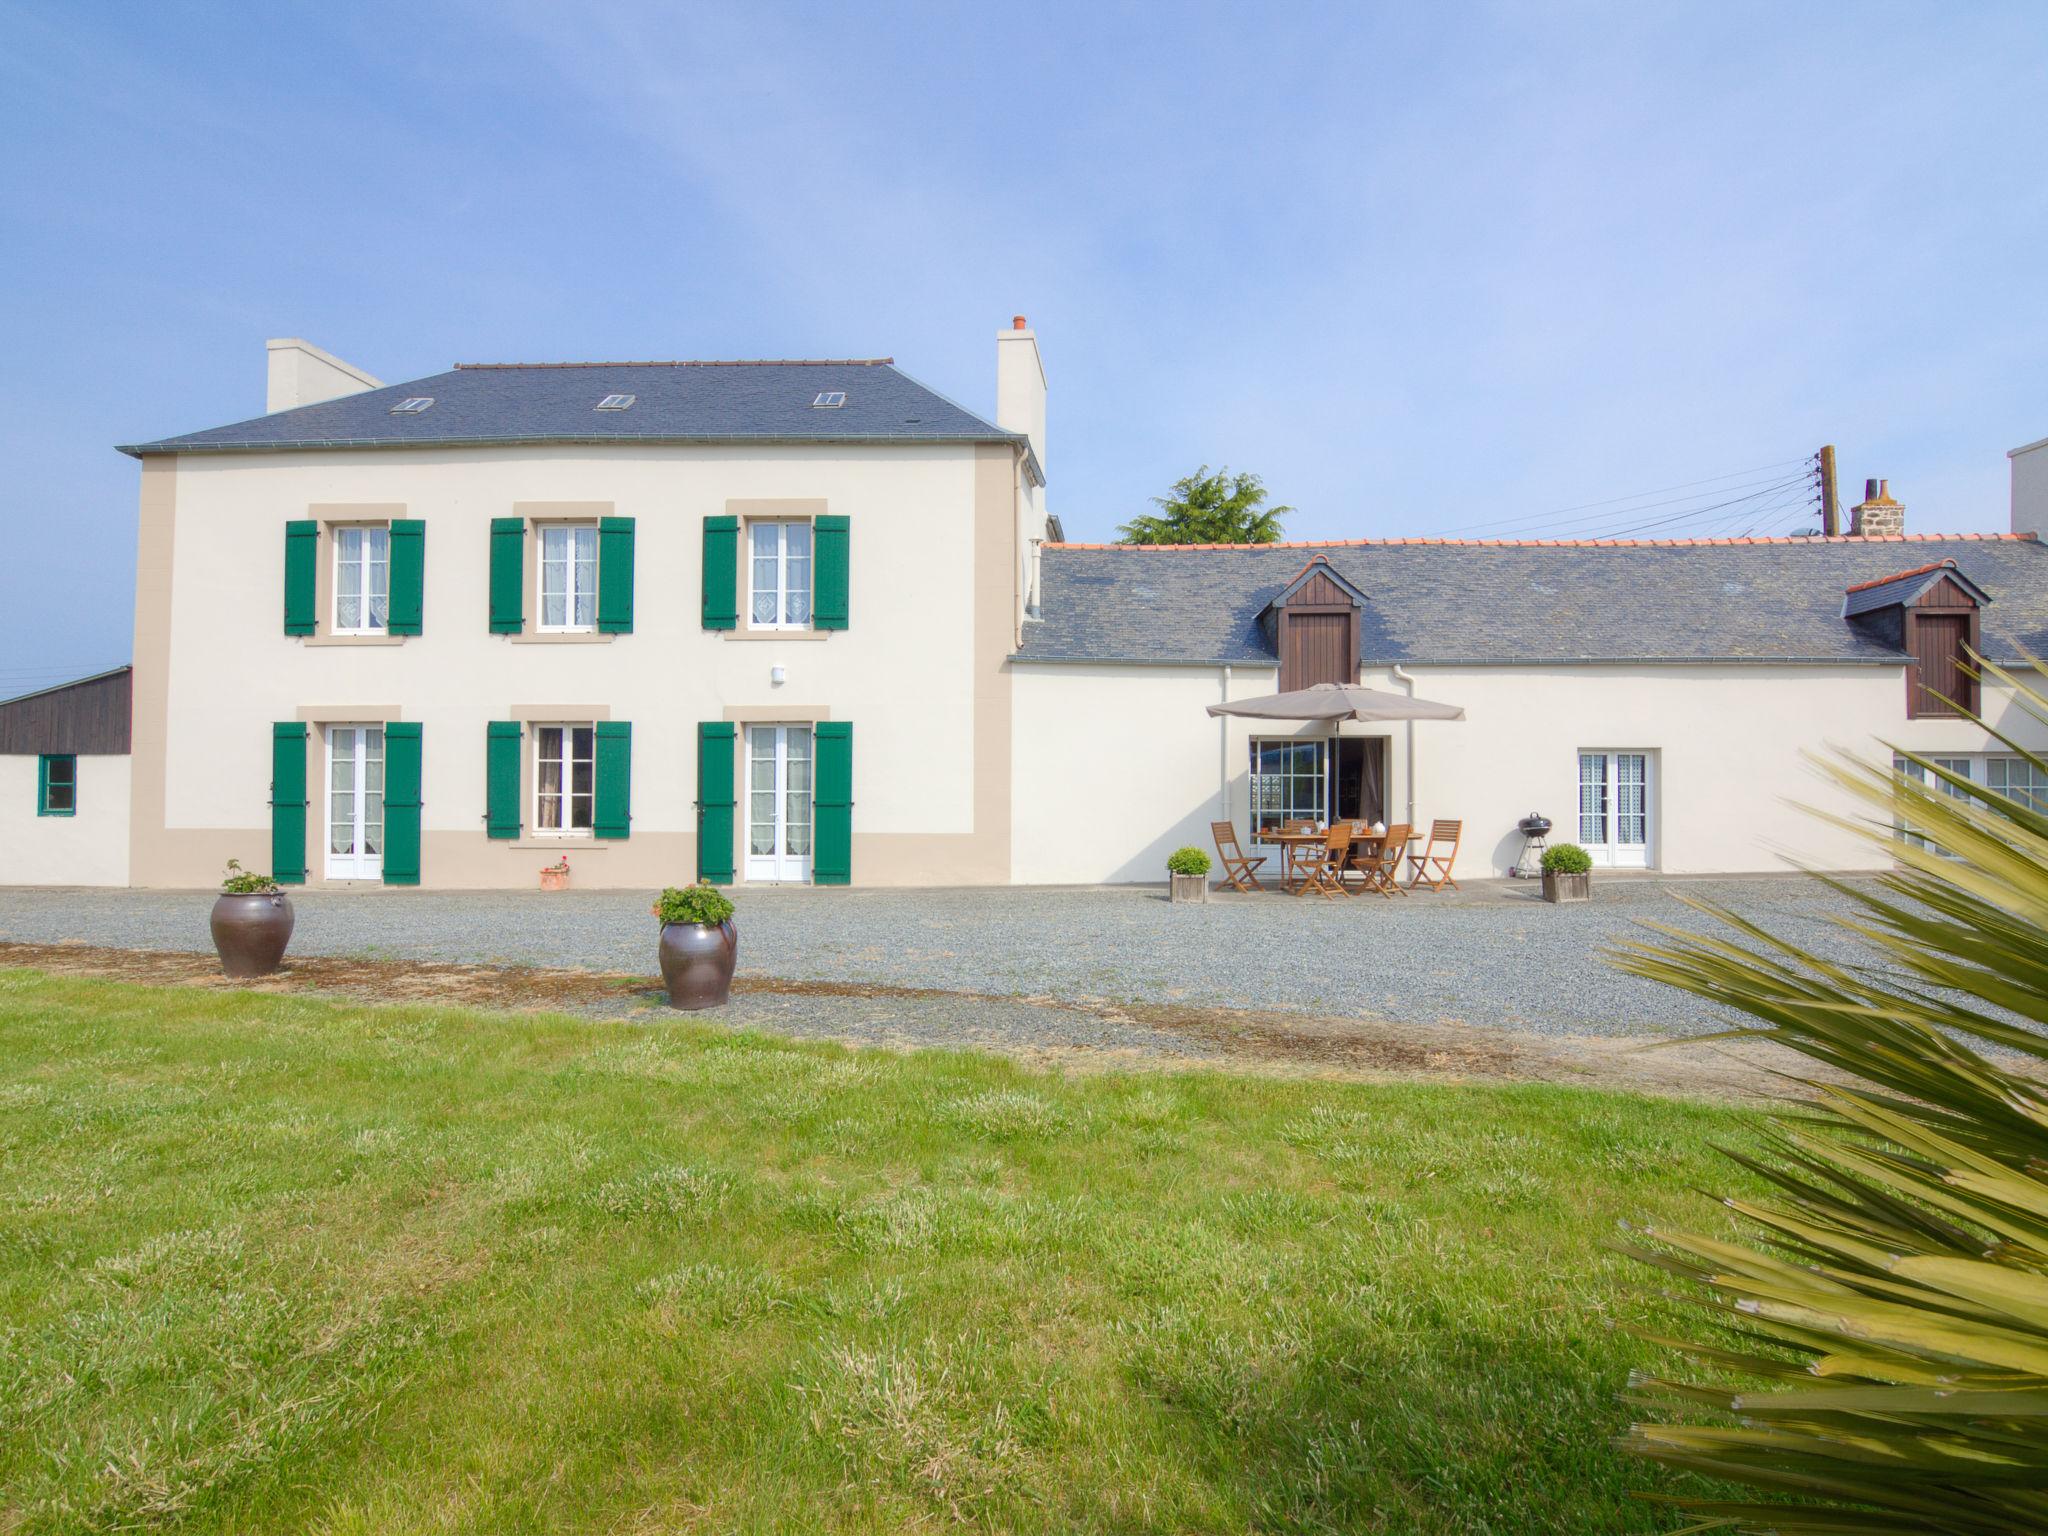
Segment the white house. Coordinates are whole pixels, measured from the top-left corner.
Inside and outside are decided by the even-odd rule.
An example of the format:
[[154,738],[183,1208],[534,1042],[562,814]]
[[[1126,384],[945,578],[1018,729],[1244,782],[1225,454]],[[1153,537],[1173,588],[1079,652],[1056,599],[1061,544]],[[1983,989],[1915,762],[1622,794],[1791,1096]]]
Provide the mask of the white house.
[[[994,419],[964,409],[882,360],[471,365],[393,386],[298,340],[270,343],[268,415],[124,449],[142,466],[131,745],[122,820],[81,765],[75,815],[48,815],[45,759],[71,756],[45,710],[0,741],[0,880],[204,887],[230,857],[304,884],[524,887],[564,855],[579,886],[651,887],[689,880],[921,885],[1158,880],[1167,853],[1229,818],[1246,838],[1294,816],[1464,822],[1461,875],[1503,872],[1521,853],[1520,817],[1541,811],[1608,865],[1710,873],[1780,868],[1783,851],[1838,868],[1882,859],[1795,809],[1795,801],[1848,809],[1805,760],[1831,746],[1937,752],[1983,782],[2037,790],[2027,764],[1947,701],[1976,702],[2031,743],[2042,738],[1959,667],[1967,645],[2004,659],[2048,647],[2048,558],[2017,506],[2011,536],[1908,535],[1902,506],[1875,485],[1842,537],[1613,543],[1382,541],[1197,549],[1068,545],[1046,503],[1046,385],[1036,337],[1020,319],[999,334]],[[1463,721],[1332,729],[1209,718],[1206,705],[1319,682],[1354,680],[1464,707]]]

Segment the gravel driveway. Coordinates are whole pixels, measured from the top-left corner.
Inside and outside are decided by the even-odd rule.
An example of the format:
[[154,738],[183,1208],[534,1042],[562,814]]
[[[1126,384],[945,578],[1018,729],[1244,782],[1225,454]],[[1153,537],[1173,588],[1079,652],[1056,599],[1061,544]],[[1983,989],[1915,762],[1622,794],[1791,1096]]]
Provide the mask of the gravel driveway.
[[[1695,928],[1710,926],[1677,899],[1680,894],[1730,906],[1787,936],[1815,940],[1847,903],[1821,886],[1793,877],[1727,880],[1596,879],[1594,902],[1552,908],[1517,882],[1472,883],[1463,895],[1334,901],[1221,894],[1207,906],[1171,906],[1158,888],[894,890],[755,889],[738,892],[742,974],[1007,996],[1268,1010],[1407,1023],[1496,1026],[1542,1036],[1697,1034],[1725,1021],[1694,998],[1622,975],[1601,960],[1602,947],[1635,934],[1646,919]],[[645,892],[457,893],[373,890],[296,892],[295,954],[652,972],[655,935]],[[206,894],[0,888],[0,939],[175,950],[206,950]],[[1019,1017],[1048,1017],[1047,1009],[1016,1010]]]

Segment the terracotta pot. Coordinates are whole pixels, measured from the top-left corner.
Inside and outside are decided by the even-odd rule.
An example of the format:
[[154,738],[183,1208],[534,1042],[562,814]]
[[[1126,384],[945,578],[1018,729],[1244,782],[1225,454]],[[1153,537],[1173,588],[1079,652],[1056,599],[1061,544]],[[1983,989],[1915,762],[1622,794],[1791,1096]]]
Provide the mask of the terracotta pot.
[[736,962],[737,932],[731,919],[718,924],[675,923],[662,926],[659,960],[671,1007],[693,1011],[727,1004]]
[[543,868],[540,872],[540,888],[545,891],[559,891],[567,888],[569,877],[569,871]]
[[226,977],[249,978],[271,974],[278,969],[295,926],[295,914],[286,894],[279,892],[270,894],[220,895],[214,904],[210,920],[211,934]]
[[1542,876],[1542,895],[1546,901],[1554,903],[1566,903],[1588,901],[1590,897],[1590,873],[1574,873],[1544,872]]
[[1175,873],[1170,875],[1171,884],[1170,899],[1172,903],[1206,903],[1208,891],[1207,877],[1202,875],[1184,875]]

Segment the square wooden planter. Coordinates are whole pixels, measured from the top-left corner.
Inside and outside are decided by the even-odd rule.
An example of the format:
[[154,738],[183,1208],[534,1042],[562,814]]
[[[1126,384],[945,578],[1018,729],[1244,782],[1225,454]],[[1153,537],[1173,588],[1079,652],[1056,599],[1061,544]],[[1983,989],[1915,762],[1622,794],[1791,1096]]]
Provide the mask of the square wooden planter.
[[1546,872],[1542,874],[1542,893],[1545,900],[1552,903],[1584,902],[1590,900],[1590,873],[1568,873]]
[[1170,899],[1173,904],[1190,903],[1205,903],[1208,895],[1208,878],[1203,875],[1189,875],[1171,874],[1170,879],[1171,884]]

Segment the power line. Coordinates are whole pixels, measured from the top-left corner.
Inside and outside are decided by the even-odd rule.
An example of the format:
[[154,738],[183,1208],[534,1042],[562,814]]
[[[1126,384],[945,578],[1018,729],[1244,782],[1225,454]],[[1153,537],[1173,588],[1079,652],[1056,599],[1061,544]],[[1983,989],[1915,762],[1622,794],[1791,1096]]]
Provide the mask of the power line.
[[[1503,526],[1508,523],[1531,521],[1539,522],[1560,517],[1570,513],[1640,501],[1647,497],[1706,486],[1716,486],[1722,482],[1813,462],[1811,455],[1797,459],[1778,461],[1688,482],[1684,482],[1617,497],[1566,506],[1535,514],[1522,514],[1498,520],[1455,526],[1442,531],[1456,533]],[[1701,496],[1716,494],[1716,491],[1700,491]],[[1674,500],[1694,499],[1681,497]]]
[[1719,499],[1733,493],[1754,491],[1767,493],[1810,477],[1803,471],[1789,476],[1782,475],[1737,482],[1706,491],[1695,491],[1685,495],[1646,500],[1641,498],[1606,511],[1561,519],[1549,513],[1498,521],[1486,526],[1494,530],[1491,537],[1512,537],[1536,528],[1565,535],[1572,530],[1626,524],[1661,508],[1719,504]]

